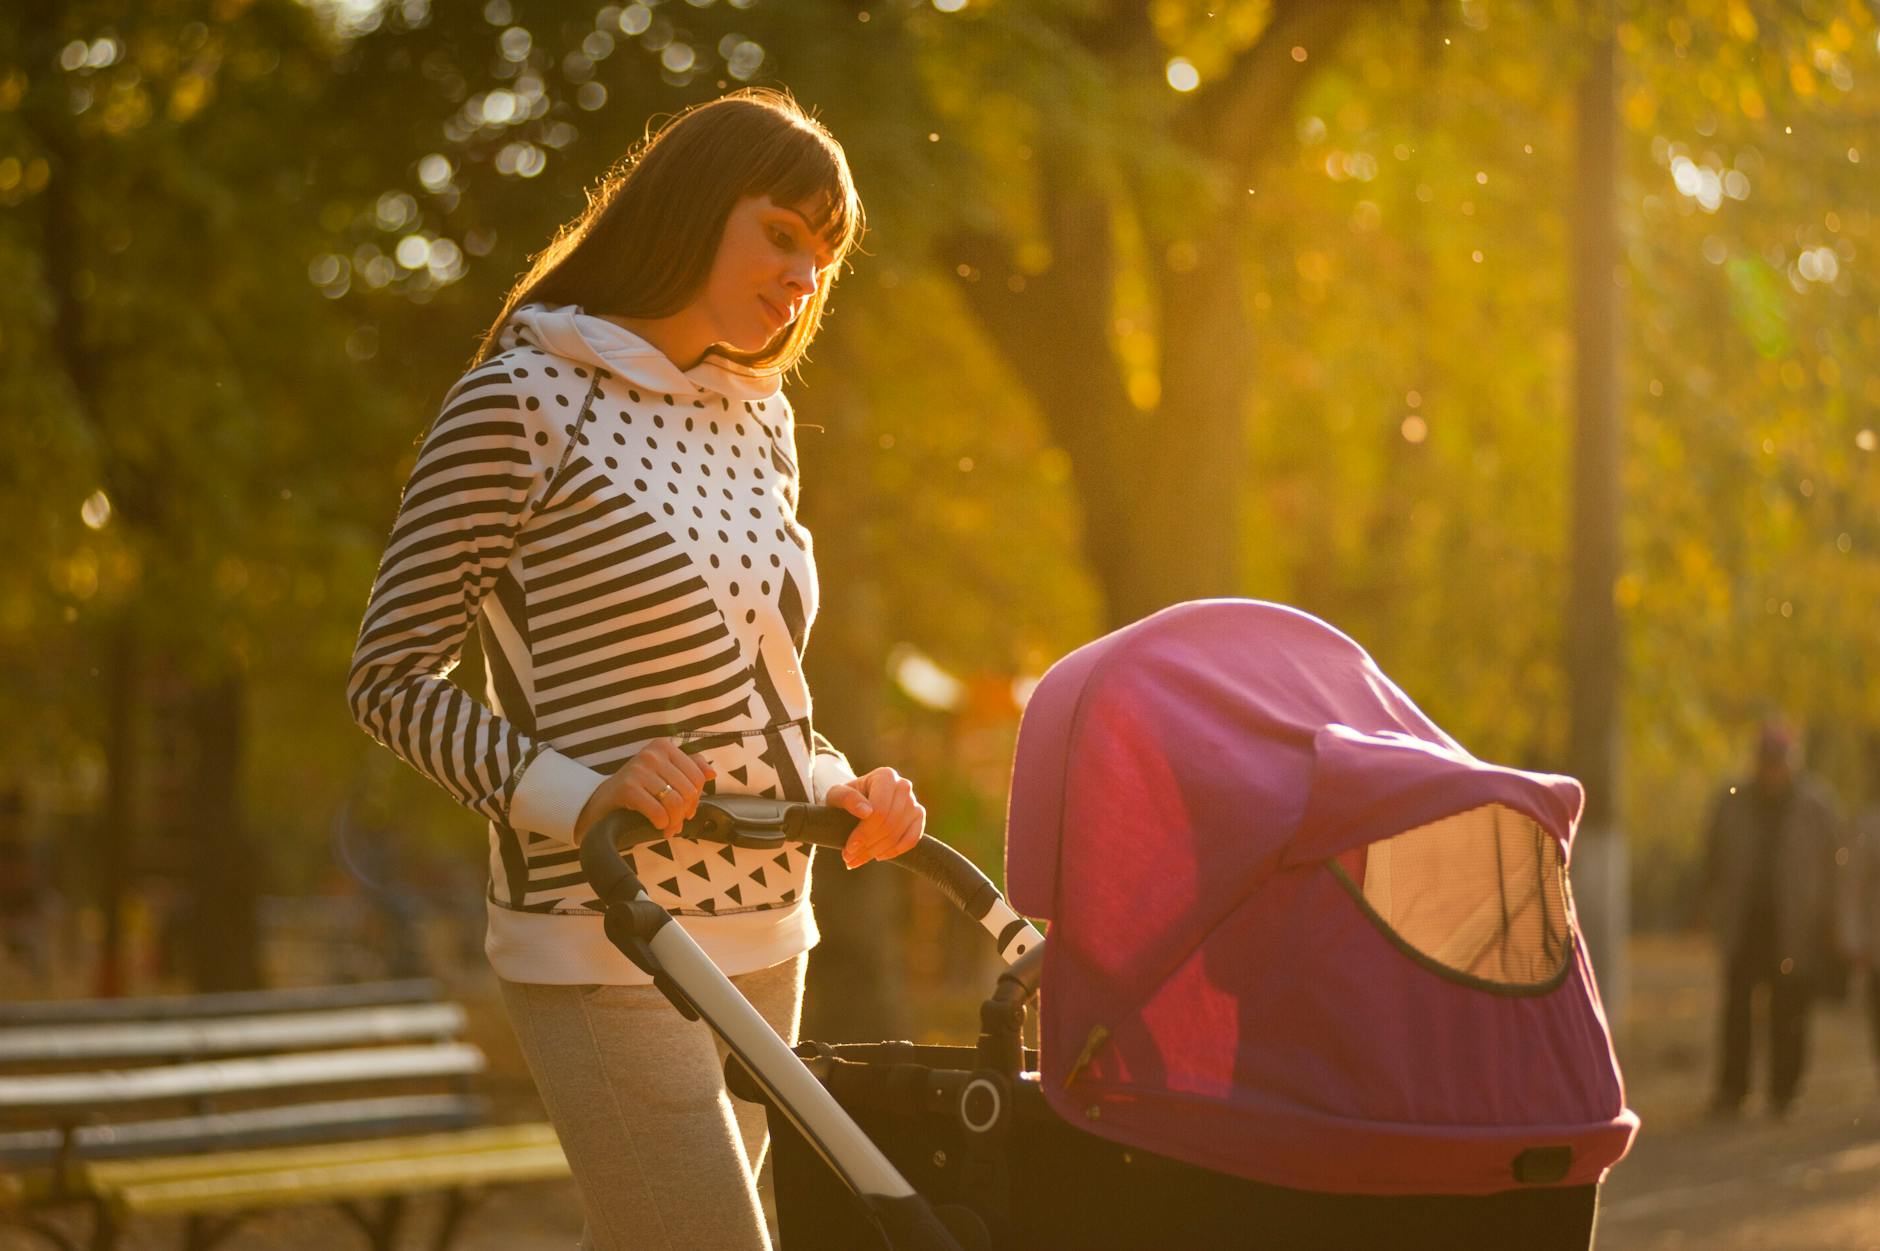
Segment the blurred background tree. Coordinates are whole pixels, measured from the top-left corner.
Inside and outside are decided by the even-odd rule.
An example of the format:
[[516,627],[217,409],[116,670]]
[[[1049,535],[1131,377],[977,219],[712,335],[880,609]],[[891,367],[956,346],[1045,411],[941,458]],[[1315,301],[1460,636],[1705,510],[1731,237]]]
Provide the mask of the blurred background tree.
[[[0,774],[28,782],[42,830],[94,831],[96,881],[64,871],[83,899],[156,876],[229,910],[212,933],[252,923],[253,895],[325,889],[333,825],[366,790],[425,854],[473,865],[482,854],[475,824],[359,735],[339,699],[353,631],[417,439],[517,272],[653,117],[749,81],[789,86],[847,145],[873,224],[793,396],[826,597],[810,658],[821,726],[861,764],[903,763],[933,801],[935,823],[994,868],[1017,686],[1096,632],[1181,597],[1235,592],[1296,603],[1354,634],[1433,716],[1484,757],[1557,769],[1567,754],[1564,614],[1570,545],[1572,104],[1587,46],[1579,5],[1539,0],[774,3],[88,1],[9,9],[0,39],[0,413],[16,436],[0,507],[18,556],[0,567],[0,702],[21,733],[0,744]],[[1851,746],[1877,707],[1870,606],[1876,601],[1880,313],[1869,247],[1880,54],[1872,9],[1856,0],[1631,2],[1616,5],[1621,313],[1623,788],[1643,923],[1680,920],[1703,806],[1756,713],[1775,702],[1816,728],[1821,764],[1844,789],[1858,785]],[[898,1032],[903,902],[891,875],[823,873],[824,968],[888,989],[846,996],[828,1032]],[[189,966],[203,985],[256,975],[223,940]]]
[[[326,599],[335,582],[334,506],[347,496],[348,448],[329,434],[334,413],[370,421],[375,396],[349,364],[331,311],[306,297],[305,258],[320,236],[309,196],[321,150],[345,141],[320,125],[335,94],[332,35],[310,10],[276,5],[234,15],[227,5],[179,2],[167,5],[24,5],[6,23],[7,154],[0,161],[10,275],[6,332],[7,407],[21,424],[22,453],[10,466],[5,520],[26,558],[7,569],[5,638],[25,699],[7,714],[34,732],[15,738],[8,764],[30,777],[92,779],[90,868],[105,922],[100,988],[120,986],[121,896],[129,878],[149,873],[174,880],[193,919],[180,960],[201,986],[251,984],[259,974],[252,901],[270,861],[265,836],[291,775],[271,774],[249,789],[251,674],[271,657],[341,647],[346,630]],[[290,663],[277,674],[292,683],[307,671]]]

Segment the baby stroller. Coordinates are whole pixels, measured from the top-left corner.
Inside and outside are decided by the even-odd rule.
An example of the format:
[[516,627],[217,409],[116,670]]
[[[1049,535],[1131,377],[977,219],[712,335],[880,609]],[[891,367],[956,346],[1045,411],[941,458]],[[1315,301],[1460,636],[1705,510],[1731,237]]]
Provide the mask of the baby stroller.
[[[636,838],[621,818],[583,847],[583,864],[608,905],[608,932],[684,1012],[702,1014],[729,1044],[728,1081],[770,1109],[781,1238],[785,1248],[930,1247],[1588,1248],[1600,1182],[1636,1134],[1572,906],[1565,867],[1582,795],[1575,781],[1482,763],[1429,721],[1352,640],[1306,614],[1271,604],[1221,599],[1175,606],[1077,650],[1045,674],[1020,724],[1007,832],[1007,882],[1017,906],[1052,923],[1047,944],[958,853],[929,839],[896,862],[931,879],[994,935],[1009,966],[982,1010],[978,1047],[783,1045],[665,913],[643,897],[615,847]],[[716,796],[700,804],[698,835],[751,845],[800,840],[839,847],[853,818],[805,805]],[[1026,1003],[1041,990],[1040,1053],[1021,1049]]]

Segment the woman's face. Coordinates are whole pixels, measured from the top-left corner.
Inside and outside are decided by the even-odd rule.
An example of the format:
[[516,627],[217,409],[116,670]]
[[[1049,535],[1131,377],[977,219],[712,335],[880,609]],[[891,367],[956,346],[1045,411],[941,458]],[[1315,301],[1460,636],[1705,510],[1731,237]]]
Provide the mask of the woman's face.
[[835,260],[830,243],[813,232],[809,223],[813,205],[779,206],[765,196],[740,198],[730,214],[706,284],[690,308],[708,342],[722,343],[739,352],[754,352],[766,346],[804,310]]

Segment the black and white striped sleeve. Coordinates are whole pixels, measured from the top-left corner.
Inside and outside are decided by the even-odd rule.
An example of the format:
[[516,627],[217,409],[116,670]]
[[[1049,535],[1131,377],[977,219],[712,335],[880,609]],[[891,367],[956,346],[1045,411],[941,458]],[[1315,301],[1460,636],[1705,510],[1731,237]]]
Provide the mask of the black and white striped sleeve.
[[448,681],[484,596],[490,592],[515,551],[518,535],[540,495],[559,445],[530,411],[504,369],[487,365],[468,374],[454,389],[427,435],[405,490],[370,596],[354,652],[347,692],[354,717],[366,731],[465,805],[491,819],[507,823],[518,782],[543,749],[515,726]]

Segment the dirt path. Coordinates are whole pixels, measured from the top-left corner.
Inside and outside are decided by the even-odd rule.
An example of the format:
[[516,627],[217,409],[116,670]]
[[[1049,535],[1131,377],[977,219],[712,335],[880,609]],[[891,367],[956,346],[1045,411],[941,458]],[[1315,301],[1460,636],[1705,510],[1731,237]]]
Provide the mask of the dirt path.
[[1615,1170],[1603,1194],[1598,1251],[1880,1251],[1880,1096],[1866,1048],[1861,1004],[1823,1005],[1814,1014],[1809,1077],[1788,1121],[1776,1122],[1765,1116],[1754,1099],[1743,1117],[1721,1123],[1704,1118],[1712,1061],[1715,997],[1708,946],[1693,940],[1646,939],[1635,943],[1633,1017],[1622,1051],[1630,1100],[1646,1124],[1630,1157]]

